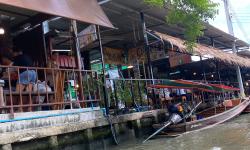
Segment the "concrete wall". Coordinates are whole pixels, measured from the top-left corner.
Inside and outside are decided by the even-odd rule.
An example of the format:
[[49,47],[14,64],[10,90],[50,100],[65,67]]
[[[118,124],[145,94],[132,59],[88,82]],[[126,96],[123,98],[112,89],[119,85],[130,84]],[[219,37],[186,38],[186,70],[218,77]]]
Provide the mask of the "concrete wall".
[[[73,110],[53,111],[45,112],[23,113],[15,114],[14,120],[8,120],[10,119],[8,115],[0,115],[1,120],[10,121],[5,123],[0,123],[0,145],[8,148],[8,145],[13,143],[24,142],[32,140],[42,139],[43,138],[52,137],[65,134],[70,133],[76,132],[99,127],[103,127],[109,125],[109,123],[103,115],[102,111],[98,108],[93,109],[89,108],[90,109]],[[152,110],[154,111],[141,112],[130,114],[116,116],[111,117],[112,124],[116,124],[125,123],[130,121],[139,120],[143,118],[154,118],[155,121],[158,121],[158,116],[161,114],[165,114],[165,111],[161,110]],[[21,120],[25,118],[27,120]]]
[[[55,111],[43,112],[25,113],[15,114],[16,121],[3,123],[0,124],[0,145],[10,144],[11,143],[27,141],[39,138],[42,138],[62,134],[79,131],[86,129],[89,129],[109,125],[109,123],[100,110],[97,108],[93,110],[89,109],[81,110],[83,112],[79,114],[79,110],[71,110]],[[117,123],[121,123],[135,120],[139,120],[143,118],[153,117],[157,119],[158,114],[165,112],[161,110],[152,110],[154,111],[141,112],[111,117],[112,123],[116,124]],[[5,120],[10,121],[7,115],[0,115],[1,120]],[[18,121],[22,119],[41,116],[45,116],[45,118],[30,119]],[[56,115],[53,117],[46,117],[50,115]]]

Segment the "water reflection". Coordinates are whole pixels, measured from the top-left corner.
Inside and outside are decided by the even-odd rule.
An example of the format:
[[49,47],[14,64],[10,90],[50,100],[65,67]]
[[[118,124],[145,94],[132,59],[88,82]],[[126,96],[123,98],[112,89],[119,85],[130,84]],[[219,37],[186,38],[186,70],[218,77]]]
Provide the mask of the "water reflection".
[[126,143],[119,145],[119,147],[112,148],[112,150],[151,150],[250,150],[250,114],[245,114],[230,121],[212,128],[201,131],[198,131],[186,134],[176,138],[162,138],[151,140],[144,144],[140,144],[142,140],[138,141],[130,141]]

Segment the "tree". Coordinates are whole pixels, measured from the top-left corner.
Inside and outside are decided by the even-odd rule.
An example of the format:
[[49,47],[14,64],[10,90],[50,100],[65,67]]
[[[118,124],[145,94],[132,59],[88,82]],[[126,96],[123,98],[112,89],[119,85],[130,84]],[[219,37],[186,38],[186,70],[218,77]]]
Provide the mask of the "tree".
[[178,25],[184,28],[184,37],[186,41],[187,48],[190,50],[195,46],[196,41],[198,37],[203,35],[205,27],[204,22],[205,22],[209,19],[214,19],[215,16],[218,12],[217,8],[218,4],[213,2],[211,1],[213,0],[144,0],[146,3],[155,6],[168,9],[168,13],[166,17],[166,19],[167,23],[172,24]]

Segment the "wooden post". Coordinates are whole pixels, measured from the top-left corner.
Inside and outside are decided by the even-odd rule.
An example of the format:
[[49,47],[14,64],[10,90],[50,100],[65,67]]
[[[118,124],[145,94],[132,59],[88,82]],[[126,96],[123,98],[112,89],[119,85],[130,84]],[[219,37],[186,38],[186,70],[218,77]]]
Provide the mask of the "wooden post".
[[12,145],[10,144],[5,144],[7,145],[2,145],[1,149],[4,150],[12,150]]
[[[75,45],[75,49],[77,61],[78,71],[79,69],[78,73],[79,87],[80,94],[79,92],[80,96],[80,99],[81,101],[84,100],[83,87],[82,80],[83,82],[82,76],[82,72],[81,72],[83,69],[83,65],[81,59],[80,46],[78,37],[77,24],[76,20],[72,20],[71,25],[72,23],[72,29]],[[79,99],[77,97],[78,102],[76,103],[79,103]],[[84,104],[80,105],[83,107],[84,107]]]

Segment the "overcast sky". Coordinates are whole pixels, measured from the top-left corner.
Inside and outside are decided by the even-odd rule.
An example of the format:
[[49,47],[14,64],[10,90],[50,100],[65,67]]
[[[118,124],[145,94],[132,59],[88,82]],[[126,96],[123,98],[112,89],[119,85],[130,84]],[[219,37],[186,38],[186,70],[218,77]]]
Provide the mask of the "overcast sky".
[[[229,0],[231,4],[231,6],[235,12],[238,19],[236,19],[235,18],[233,14],[233,24],[235,36],[249,43],[250,43],[250,0]],[[227,24],[226,20],[224,7],[223,2],[223,0],[213,0],[216,2],[220,4],[219,9],[219,13],[216,17],[215,20],[210,21],[210,25],[211,24],[220,29],[226,32],[228,32]],[[239,26],[242,26],[242,27],[245,32],[245,34],[242,33]],[[238,20],[238,23],[239,21],[241,25],[239,25],[235,22]]]

